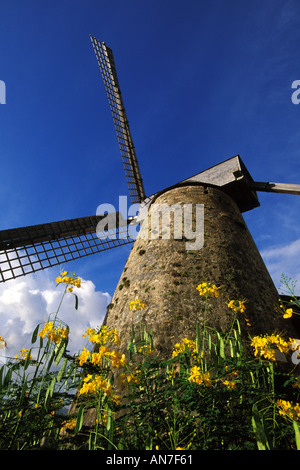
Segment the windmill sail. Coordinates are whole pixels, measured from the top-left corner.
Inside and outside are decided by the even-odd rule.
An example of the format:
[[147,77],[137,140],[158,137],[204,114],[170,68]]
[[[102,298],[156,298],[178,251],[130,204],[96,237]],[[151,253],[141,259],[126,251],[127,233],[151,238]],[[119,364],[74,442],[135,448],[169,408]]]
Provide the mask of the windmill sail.
[[101,233],[96,228],[102,216],[91,216],[18,228],[0,231],[0,283],[12,279],[70,261],[133,242],[128,232],[127,228],[129,221],[124,221],[120,214],[118,214],[115,227]]
[[285,194],[300,195],[300,185],[298,184],[277,183],[267,182],[253,182],[251,186],[255,191],[270,192],[281,193]]
[[[0,283],[21,276],[103,251],[109,250],[115,247],[131,243],[134,241],[128,232],[128,225],[132,220],[125,221],[117,212],[118,216],[115,225],[111,225],[108,232],[102,223],[100,231],[97,227],[102,217],[98,215],[65,220],[61,221],[5,230],[0,231]],[[132,203],[141,203],[145,198],[145,193],[126,114],[119,86],[112,52],[107,46],[91,36],[92,43],[103,78],[111,109],[122,157],[127,182]]]
[[105,86],[116,132],[122,159],[130,195],[131,203],[139,203],[145,199],[145,193],[140,171],[132,139],[128,121],[120,89],[114,60],[112,50],[103,42],[101,42],[94,37],[90,35],[94,50]]

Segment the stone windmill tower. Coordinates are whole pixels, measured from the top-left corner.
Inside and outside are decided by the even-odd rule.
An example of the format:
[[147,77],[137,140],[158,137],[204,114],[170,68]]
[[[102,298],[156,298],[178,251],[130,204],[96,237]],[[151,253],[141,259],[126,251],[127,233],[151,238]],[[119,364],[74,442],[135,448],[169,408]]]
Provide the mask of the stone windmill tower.
[[[242,213],[259,206],[257,191],[267,191],[300,194],[300,185],[254,182],[239,156],[234,157],[150,196],[146,196],[121,94],[112,52],[104,43],[90,36],[104,82],[115,126],[131,200],[137,210],[132,217],[124,217],[119,213],[100,213],[96,215],[20,228],[0,230],[0,282],[10,279],[129,243],[134,243],[103,323],[118,329],[121,339],[121,349],[125,350],[131,334],[132,325],[146,324],[152,331],[157,350],[163,355],[169,354],[175,342],[186,336],[193,338],[197,324],[202,325],[204,320],[204,298],[199,296],[196,286],[206,280],[220,287],[220,294],[209,307],[208,325],[225,331],[229,326],[233,317],[226,307],[229,300],[247,300],[247,317],[252,325],[251,334],[271,333],[276,329],[293,334],[291,325],[282,321],[278,312],[278,294],[243,218]],[[147,306],[144,310],[130,311],[129,302],[137,298]],[[140,229],[136,241],[132,233],[138,225]]]
[[[153,332],[154,343],[163,356],[169,356],[173,345],[184,337],[194,338],[197,324],[204,326],[204,309],[208,310],[207,323],[210,327],[225,331],[229,329],[234,315],[227,306],[230,299],[246,301],[247,318],[252,326],[249,330],[246,326],[246,321],[241,314],[240,321],[244,336],[284,331],[288,334],[295,335],[294,327],[289,321],[283,320],[280,312],[279,295],[243,218],[241,213],[259,206],[255,188],[288,189],[278,186],[255,184],[238,155],[220,164],[158,193],[152,198],[138,236],[132,249],[107,312],[104,323],[119,330],[121,334],[121,346],[124,350],[130,338],[132,325],[146,324]],[[206,281],[220,286],[218,298],[212,298],[207,306],[204,296],[200,296],[195,286]],[[130,301],[137,298],[147,307],[138,311],[130,310]]]

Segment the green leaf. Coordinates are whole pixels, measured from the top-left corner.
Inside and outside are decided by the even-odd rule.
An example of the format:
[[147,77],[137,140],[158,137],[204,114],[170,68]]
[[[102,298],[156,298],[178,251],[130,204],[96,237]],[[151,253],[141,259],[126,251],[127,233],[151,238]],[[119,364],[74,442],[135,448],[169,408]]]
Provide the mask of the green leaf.
[[241,341],[240,332],[240,327],[237,319],[237,322],[239,330],[238,333],[235,329],[233,330],[235,339],[235,349],[236,349],[235,353],[236,357],[240,357],[242,355],[243,351],[243,346]]
[[[75,366],[73,370],[73,375],[72,384],[74,384],[77,377],[77,373],[78,367],[76,363]],[[73,366],[72,364],[71,366]],[[71,369],[70,370],[71,372]]]
[[27,354],[24,365],[24,372],[27,369],[30,363],[31,359],[30,360],[31,352],[31,348]]
[[40,325],[38,324],[33,332],[31,340],[31,344],[34,344],[36,342],[37,338],[37,336],[39,328]]
[[271,449],[268,440],[267,432],[265,426],[264,421],[259,412],[256,405],[253,405],[252,410],[252,423],[253,431],[254,431],[257,443],[257,446],[259,450],[269,450]]
[[300,430],[298,425],[296,421],[293,421],[293,424],[295,435],[296,444],[297,450],[300,450]]
[[240,337],[241,335],[241,329],[240,324],[238,319],[237,318],[236,322],[238,329],[238,333]]
[[217,334],[218,342],[217,347],[219,356],[223,359],[225,359],[225,348],[224,341],[218,331]]
[[5,366],[3,365],[0,370],[0,390],[2,387],[2,382],[3,376],[5,372]]
[[208,343],[209,353],[211,356],[212,352],[212,337],[210,333],[208,336]]
[[47,411],[49,407],[50,401],[53,395],[56,382],[56,377],[54,377],[51,382],[46,392],[45,396],[44,407],[46,411]]
[[85,406],[82,404],[81,404],[78,411],[77,416],[76,425],[74,431],[76,435],[81,429],[83,424],[84,414],[84,410]]
[[200,332],[199,323],[197,323],[196,328],[196,350],[198,354],[200,352],[201,342],[201,336]]
[[26,381],[23,381],[22,386],[19,402],[19,407],[22,407],[27,390],[27,385]]
[[148,339],[148,334],[146,326],[144,326],[143,333],[144,339],[147,345]]
[[4,377],[3,382],[3,389],[6,385],[7,387],[11,381],[12,374],[13,370],[10,368]]
[[58,383],[59,382],[60,382],[64,374],[68,361],[68,360],[66,357],[63,362],[62,366],[58,374],[56,379]]
[[65,352],[67,345],[68,341],[66,340],[62,340],[60,343],[58,348],[56,357],[54,362],[57,367],[59,363]]
[[132,339],[131,344],[133,348],[134,353],[137,353],[137,350],[135,338],[135,332],[133,324],[132,326]]
[[55,352],[52,348],[52,350],[49,357],[46,371],[49,372],[51,366],[53,362],[55,354]]
[[230,354],[233,359],[234,355],[234,348],[232,342],[232,341],[230,338],[229,340]]
[[110,430],[112,422],[111,418],[111,414],[110,410],[108,410],[107,417],[107,422],[106,427],[108,431]]

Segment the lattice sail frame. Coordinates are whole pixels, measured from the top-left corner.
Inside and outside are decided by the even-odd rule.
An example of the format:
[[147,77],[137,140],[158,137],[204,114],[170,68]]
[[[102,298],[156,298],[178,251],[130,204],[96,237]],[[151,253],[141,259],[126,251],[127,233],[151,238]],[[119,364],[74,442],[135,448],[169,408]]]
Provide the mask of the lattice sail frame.
[[[104,232],[97,231],[97,225],[99,221],[99,215],[79,218],[0,231],[0,283],[12,279],[70,261],[134,242],[129,233],[128,228],[129,221],[124,221],[119,216],[114,228]],[[130,196],[132,203],[141,203],[145,198],[145,192],[124,106],[119,85],[112,51],[105,44],[90,36],[105,86],[112,114],[120,149]]]
[[103,42],[101,42],[91,35],[90,36],[93,47],[105,86],[116,132],[127,182],[131,201],[132,204],[142,202],[145,198],[145,192],[141,175],[132,139],[128,121],[120,89],[114,60],[112,50]]
[[128,231],[128,222],[122,219],[115,228],[102,232],[97,231],[97,223],[102,219],[98,216],[90,216],[80,218],[19,228],[0,231],[0,283],[57,265],[61,265],[67,262],[134,242]]

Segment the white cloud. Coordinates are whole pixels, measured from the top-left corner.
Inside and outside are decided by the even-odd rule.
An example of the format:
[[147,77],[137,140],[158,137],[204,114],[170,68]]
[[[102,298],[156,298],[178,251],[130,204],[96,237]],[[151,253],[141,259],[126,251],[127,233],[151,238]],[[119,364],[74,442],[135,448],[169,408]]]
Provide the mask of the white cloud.
[[283,244],[272,246],[261,251],[261,255],[264,260],[267,267],[277,288],[279,286],[281,275],[282,274],[289,277],[298,282],[300,286],[300,239],[293,240],[295,241],[282,245]]
[[[30,347],[32,333],[38,323],[42,324],[47,320],[49,315],[53,313],[52,318],[57,310],[64,289],[63,285],[56,285],[53,275],[45,271],[6,282],[0,285],[0,334],[7,343],[7,348],[0,350],[0,357],[14,357],[23,348]],[[76,353],[86,345],[86,339],[81,338],[87,327],[93,327],[100,326],[111,298],[109,294],[96,291],[92,281],[83,279],[81,289],[73,288],[78,297],[78,310],[75,309],[75,297],[70,292],[66,295],[59,311],[59,318],[70,326],[70,340],[68,348],[71,354]]]

